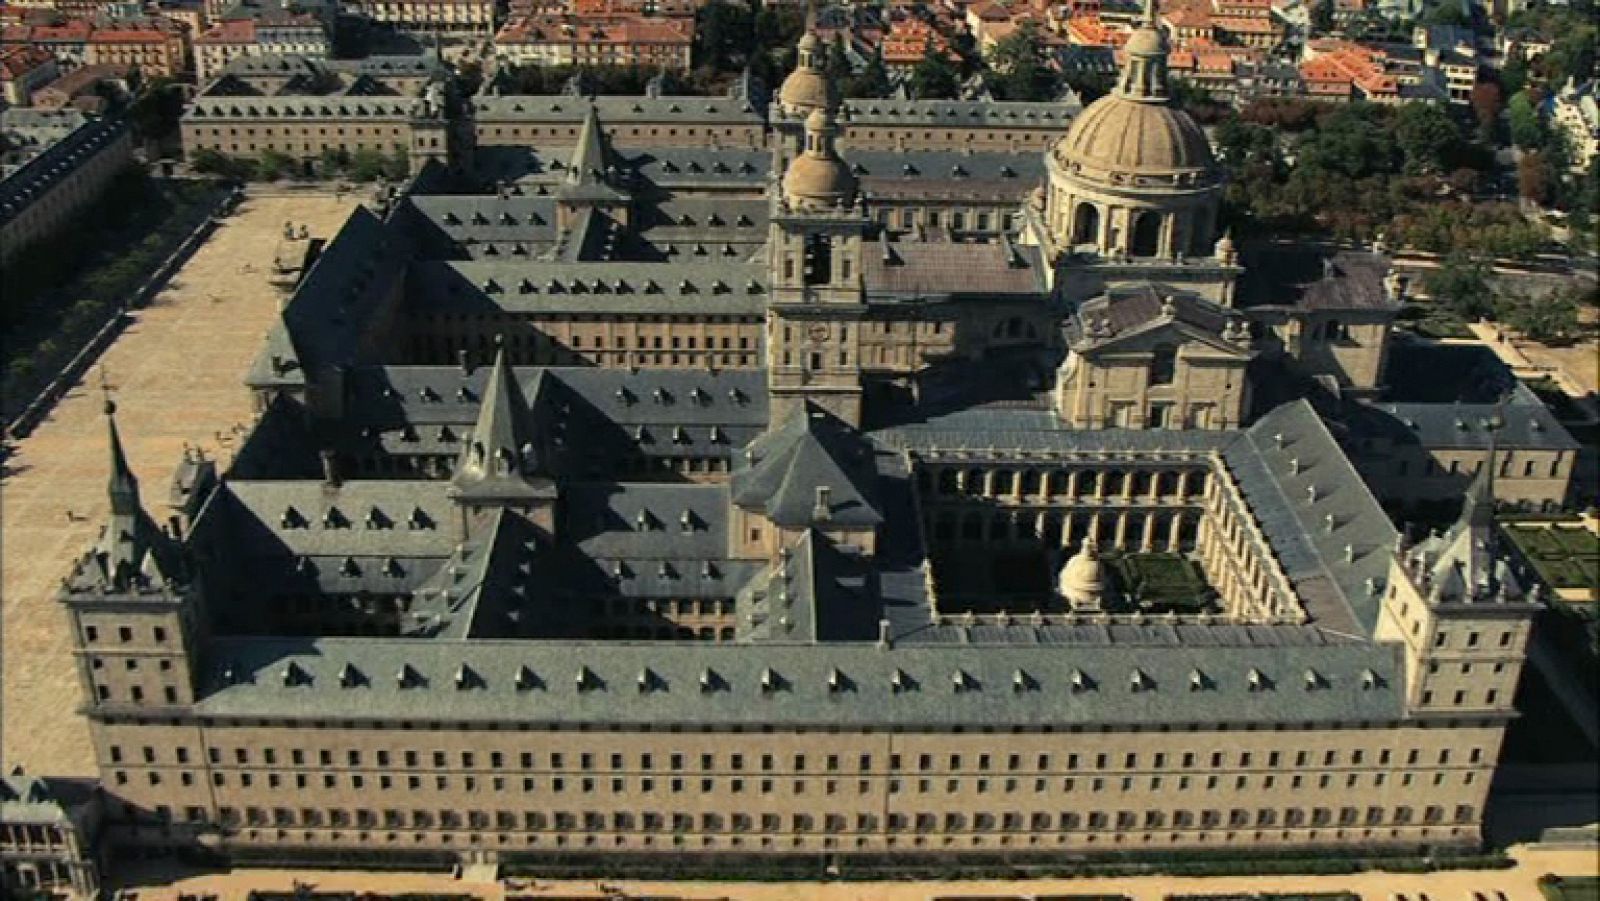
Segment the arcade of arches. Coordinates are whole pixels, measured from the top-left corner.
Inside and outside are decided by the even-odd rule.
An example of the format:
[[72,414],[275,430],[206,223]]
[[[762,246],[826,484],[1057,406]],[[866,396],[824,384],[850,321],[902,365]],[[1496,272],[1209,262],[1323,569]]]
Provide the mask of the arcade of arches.
[[[1210,456],[1198,454],[1116,462],[1003,460],[997,454],[983,461],[936,454],[914,459],[926,542],[937,569],[939,559],[961,559],[966,584],[983,584],[978,557],[998,562],[996,569],[1035,567],[1049,575],[1086,540],[1109,553],[1182,553],[1197,561],[1219,599],[1223,615],[1245,621],[1300,621],[1304,617],[1290,585],[1225,468]],[[1045,590],[1029,591],[1028,573],[1020,573],[1021,581],[991,589],[1009,609],[1050,609],[1057,603]]]

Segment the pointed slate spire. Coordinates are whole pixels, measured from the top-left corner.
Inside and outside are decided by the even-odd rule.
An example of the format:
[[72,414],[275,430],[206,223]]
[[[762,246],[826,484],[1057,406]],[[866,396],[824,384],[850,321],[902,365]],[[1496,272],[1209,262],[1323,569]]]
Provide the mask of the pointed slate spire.
[[604,131],[599,120],[597,108],[591,103],[581,128],[577,146],[568,168],[566,178],[569,183],[582,183],[603,181],[608,164]]
[[105,402],[104,412],[107,419],[111,462],[109,489],[111,512],[115,515],[136,515],[140,510],[140,500],[137,481],[126,459],[115,420],[116,404],[108,398]]
[[505,489],[524,484],[540,467],[528,421],[529,407],[501,346],[497,350],[473,431],[463,447],[461,463],[454,481],[457,488],[466,491],[476,487]]
[[1492,526],[1495,502],[1494,493],[1494,480],[1496,464],[1496,429],[1491,425],[1489,432],[1489,444],[1483,464],[1468,489],[1457,525],[1458,529],[1486,529]]

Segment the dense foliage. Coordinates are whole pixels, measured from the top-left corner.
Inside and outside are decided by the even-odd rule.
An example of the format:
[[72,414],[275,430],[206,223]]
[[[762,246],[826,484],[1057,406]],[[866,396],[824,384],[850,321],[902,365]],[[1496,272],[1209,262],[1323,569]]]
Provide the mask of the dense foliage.
[[8,411],[28,401],[136,292],[216,205],[219,195],[216,184],[198,181],[152,179],[136,165],[116,177],[92,209],[52,236],[18,251],[30,264],[0,269],[0,333],[4,333],[4,371],[0,378],[0,395]]
[[1226,194],[1228,223],[1237,230],[1328,235],[1339,239],[1371,241],[1383,234],[1393,243],[1433,252],[1461,250],[1481,256],[1525,258],[1537,253],[1547,240],[1547,230],[1486,190],[1496,173],[1492,153],[1469,136],[1466,124],[1438,106],[1415,104],[1392,108],[1363,104],[1328,106],[1297,100],[1261,101],[1223,117],[1213,130],[1220,159],[1230,175]]
[[359,182],[371,182],[382,178],[394,181],[403,180],[410,175],[409,155],[403,147],[396,146],[392,154],[384,154],[372,148],[359,148],[353,152],[335,148],[326,148],[308,173],[305,163],[275,150],[264,150],[254,158],[227,155],[209,148],[202,148],[190,155],[189,164],[195,172],[237,182],[306,178],[313,175],[324,178],[343,178]]

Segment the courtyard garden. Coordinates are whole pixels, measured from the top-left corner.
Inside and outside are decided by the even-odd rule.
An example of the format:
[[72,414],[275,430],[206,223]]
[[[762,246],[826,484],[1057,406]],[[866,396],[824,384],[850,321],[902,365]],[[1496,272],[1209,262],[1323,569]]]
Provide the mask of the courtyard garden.
[[1563,600],[1593,603],[1600,598],[1600,537],[1576,524],[1514,523],[1503,526],[1506,534],[1543,581]]
[[1133,553],[1129,554],[1108,554],[1104,562],[1112,575],[1116,591],[1125,600],[1145,612],[1191,614],[1206,612],[1211,606],[1212,590],[1197,563],[1182,555],[1170,553]]

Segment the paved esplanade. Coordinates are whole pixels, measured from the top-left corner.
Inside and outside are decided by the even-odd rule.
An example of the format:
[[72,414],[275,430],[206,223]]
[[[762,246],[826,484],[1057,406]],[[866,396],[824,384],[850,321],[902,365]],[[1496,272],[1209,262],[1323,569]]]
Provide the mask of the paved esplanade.
[[[267,277],[285,220],[306,224],[313,236],[331,237],[362,195],[251,196],[210,238],[100,359],[118,404],[123,440],[131,465],[153,499],[162,499],[185,442],[224,460],[234,438],[231,429],[251,416],[250,397],[241,381],[280,302]],[[0,636],[0,671],[3,675],[3,758],[8,765],[57,776],[96,776],[85,722],[72,713],[82,700],[67,630],[67,617],[55,598],[56,585],[104,521],[107,503],[105,430],[97,369],[93,369],[34,432],[17,444],[0,487],[0,577]]]
[[[1506,901],[1542,901],[1536,882],[1543,873],[1578,875],[1597,872],[1594,847],[1518,846],[1509,851],[1518,864],[1509,870],[1466,870],[1419,874],[1373,872],[1349,875],[1300,876],[1288,875],[1195,878],[1149,877],[1069,880],[861,883],[605,882],[619,893],[610,897],[665,897],[693,901],[927,901],[938,898],[1022,897],[1067,894],[1123,894],[1137,901],[1163,901],[1169,894],[1355,891],[1364,901],[1391,901],[1397,893],[1415,899],[1425,892],[1434,901],[1472,901],[1475,891],[1490,899],[1503,892]],[[507,896],[602,899],[594,881],[540,882],[514,889],[457,882],[442,874],[242,870],[183,879],[151,869],[139,872],[135,878],[111,883],[136,887],[140,901],[176,901],[182,893],[215,893],[221,901],[245,901],[251,889],[289,890],[297,880],[307,882],[320,891],[440,892],[469,894],[486,901],[500,901]]]

